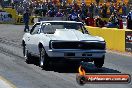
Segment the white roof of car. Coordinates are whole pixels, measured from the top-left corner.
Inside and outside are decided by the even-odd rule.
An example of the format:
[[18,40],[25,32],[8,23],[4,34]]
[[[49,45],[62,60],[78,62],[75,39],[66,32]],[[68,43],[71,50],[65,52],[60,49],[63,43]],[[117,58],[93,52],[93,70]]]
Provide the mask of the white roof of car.
[[83,23],[81,22],[71,21],[41,21],[36,23],[41,23],[42,22],[42,23],[55,22],[60,22],[73,23]]

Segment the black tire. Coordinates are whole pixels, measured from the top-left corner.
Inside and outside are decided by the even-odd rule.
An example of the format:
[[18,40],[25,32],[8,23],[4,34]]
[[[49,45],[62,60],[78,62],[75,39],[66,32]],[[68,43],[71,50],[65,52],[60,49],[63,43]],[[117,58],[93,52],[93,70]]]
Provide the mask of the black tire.
[[44,69],[48,68],[49,62],[49,58],[44,48],[43,47],[39,49],[40,53],[39,60],[39,64],[42,69]]
[[104,60],[105,56],[104,56],[101,58],[94,59],[94,65],[98,68],[102,68],[103,64],[104,64]]
[[32,63],[31,54],[29,54],[27,48],[25,44],[23,46],[23,53],[25,60],[25,62],[29,64]]

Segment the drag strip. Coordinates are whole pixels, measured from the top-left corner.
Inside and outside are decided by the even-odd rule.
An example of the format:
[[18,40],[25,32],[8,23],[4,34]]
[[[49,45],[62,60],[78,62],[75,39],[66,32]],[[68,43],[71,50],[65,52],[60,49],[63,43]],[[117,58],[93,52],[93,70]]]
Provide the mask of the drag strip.
[[14,85],[4,78],[0,76],[0,85],[1,83],[0,88],[16,88]]
[[14,46],[19,48],[23,48],[22,47],[14,42],[8,40],[3,38],[0,38],[0,43],[6,44],[7,45]]
[[[68,65],[65,63],[57,62],[59,63],[52,63],[50,69],[44,70],[41,69],[35,62],[31,64],[27,64],[24,59],[23,57],[21,44],[21,40],[24,33],[23,30],[23,26],[21,25],[6,25],[2,24],[4,25],[0,25],[0,70],[0,76],[1,76],[8,80],[12,83],[18,88],[62,88],[81,88],[79,87],[86,88],[128,88],[132,88],[132,83],[128,84],[90,84],[82,86],[78,85],[76,82],[76,75],[78,72],[78,68],[71,64],[72,65]],[[125,56],[113,53],[108,52],[106,55],[105,63],[102,69],[98,69],[92,64],[94,63],[80,63],[84,66],[87,73],[118,73],[116,74],[125,73],[130,74],[132,77],[132,68],[131,70],[132,64],[132,57],[130,56]],[[33,58],[36,59],[38,58]]]

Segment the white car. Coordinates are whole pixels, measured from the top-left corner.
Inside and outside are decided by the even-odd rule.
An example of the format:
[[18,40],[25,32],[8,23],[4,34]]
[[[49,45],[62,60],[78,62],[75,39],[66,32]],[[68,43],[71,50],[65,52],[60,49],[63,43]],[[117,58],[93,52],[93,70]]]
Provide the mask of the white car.
[[48,64],[51,59],[57,60],[61,59],[65,60],[67,59],[77,61],[94,61],[95,66],[99,68],[103,67],[105,55],[106,52],[105,47],[106,45],[104,40],[102,37],[94,36],[90,35],[86,29],[82,22],[68,21],[42,21],[40,22],[35,23],[29,33],[25,33],[22,39],[23,53],[26,60],[28,62],[32,61],[33,57],[32,59],[31,56],[35,56],[39,57],[39,62],[40,66],[44,68],[47,67]]

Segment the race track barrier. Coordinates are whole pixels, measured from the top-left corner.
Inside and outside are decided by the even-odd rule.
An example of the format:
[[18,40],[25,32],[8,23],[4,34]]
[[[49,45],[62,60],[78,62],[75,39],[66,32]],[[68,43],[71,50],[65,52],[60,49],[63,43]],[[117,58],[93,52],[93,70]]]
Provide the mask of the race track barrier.
[[[3,8],[5,9],[0,8],[1,11],[5,11],[7,13],[11,14],[12,18],[11,22],[7,21],[3,21],[2,23],[0,19],[0,23],[2,24],[4,23],[9,24],[7,23],[14,24],[18,24],[16,25],[24,24],[23,20],[23,16],[22,15],[18,15],[16,10],[11,8]],[[30,16],[29,24],[31,25],[34,24],[34,19],[35,17],[34,16]]]
[[5,9],[0,8],[0,24],[13,24],[15,22],[16,12],[14,9],[8,8],[3,8]]
[[17,16],[17,11],[15,9],[9,8],[3,8],[5,9],[1,9],[11,14],[13,19],[14,18]]
[[119,29],[115,28],[102,28],[94,27],[86,26],[87,29],[91,35],[99,36],[104,38],[106,42],[106,45],[107,49],[115,50],[125,52],[125,51],[129,51],[132,52],[132,30]]
[[[17,15],[16,18],[15,24],[19,25],[24,24],[23,20],[23,16],[21,15]],[[34,16],[30,16],[29,24],[32,25],[34,24],[34,19],[35,17]]]

